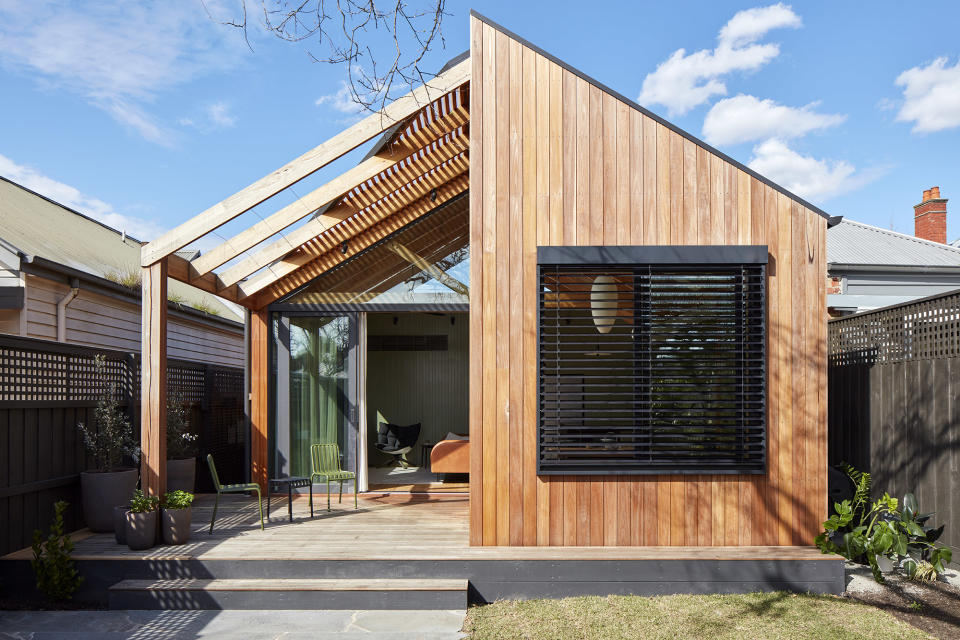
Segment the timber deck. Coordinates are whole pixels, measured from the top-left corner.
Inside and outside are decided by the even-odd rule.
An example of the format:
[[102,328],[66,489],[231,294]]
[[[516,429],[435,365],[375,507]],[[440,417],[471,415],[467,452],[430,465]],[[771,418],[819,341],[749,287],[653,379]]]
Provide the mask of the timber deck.
[[[743,546],[709,547],[675,546],[623,547],[612,546],[514,547],[470,547],[468,536],[468,496],[361,494],[358,510],[353,509],[353,495],[345,495],[341,505],[334,494],[331,512],[326,512],[326,494],[315,495],[314,516],[311,520],[308,500],[303,495],[294,499],[293,522],[288,521],[287,497],[275,494],[271,499],[270,520],[260,530],[256,499],[239,496],[222,496],[213,534],[208,533],[214,496],[198,495],[193,509],[192,538],[187,544],[176,546],[158,546],[145,551],[133,551],[116,543],[112,534],[94,534],[84,530],[75,535],[74,558],[78,560],[195,559],[220,560],[394,560],[400,557],[410,560],[489,560],[667,560],[671,559],[732,560],[831,560],[814,547]],[[25,549],[6,557],[26,559],[31,557],[31,550]]]
[[[501,598],[554,597],[580,595],[735,592],[762,590],[789,590],[840,593],[844,587],[842,558],[821,554],[815,547],[585,547],[470,547],[469,540],[468,495],[362,494],[358,510],[353,508],[353,495],[345,495],[341,505],[334,494],[331,512],[326,511],[326,495],[314,496],[315,517],[311,518],[307,497],[294,498],[292,523],[288,521],[287,496],[272,496],[270,520],[261,531],[255,499],[238,496],[223,496],[213,534],[208,533],[213,501],[212,496],[198,495],[193,511],[192,539],[186,544],[133,551],[116,543],[112,534],[76,533],[74,557],[86,578],[85,598],[105,602],[109,590],[115,600],[119,583],[161,585],[170,580],[186,580],[193,584],[225,585],[236,579],[260,585],[258,598],[272,589],[262,581],[342,581],[469,580],[471,601],[490,601]],[[32,581],[29,569],[29,548],[2,558],[9,575]],[[203,600],[187,600],[191,607],[220,606],[217,594],[207,594]],[[154,599],[158,605],[184,602],[183,596],[166,592]],[[299,602],[298,595],[281,598],[282,602]]]

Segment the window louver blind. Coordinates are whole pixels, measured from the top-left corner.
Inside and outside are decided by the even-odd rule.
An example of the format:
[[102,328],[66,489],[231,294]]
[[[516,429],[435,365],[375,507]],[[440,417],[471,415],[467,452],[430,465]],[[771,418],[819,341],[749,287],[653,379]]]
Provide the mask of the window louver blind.
[[542,474],[605,474],[764,473],[766,459],[765,264],[539,264],[539,403],[538,472]]

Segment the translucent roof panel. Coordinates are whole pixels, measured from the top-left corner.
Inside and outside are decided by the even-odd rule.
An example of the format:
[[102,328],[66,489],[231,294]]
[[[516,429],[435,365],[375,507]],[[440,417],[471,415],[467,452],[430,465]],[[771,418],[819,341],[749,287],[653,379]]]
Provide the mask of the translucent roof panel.
[[285,304],[354,306],[393,304],[439,305],[469,304],[469,196],[464,193],[320,276],[281,302]]

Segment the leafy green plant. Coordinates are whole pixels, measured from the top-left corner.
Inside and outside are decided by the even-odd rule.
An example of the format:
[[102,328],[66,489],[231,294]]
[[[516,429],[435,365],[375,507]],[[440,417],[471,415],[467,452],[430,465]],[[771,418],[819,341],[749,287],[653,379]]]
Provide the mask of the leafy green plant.
[[199,436],[192,432],[188,416],[189,406],[182,392],[178,389],[168,392],[166,417],[167,431],[167,458],[176,459],[194,457],[196,453],[195,444]]
[[945,528],[926,527],[926,523],[933,514],[919,514],[915,495],[907,494],[901,502],[885,493],[872,503],[868,500],[870,476],[849,467],[848,473],[858,487],[853,500],[845,500],[834,505],[835,513],[823,523],[824,531],[815,538],[815,544],[825,553],[837,553],[854,562],[870,565],[876,582],[884,582],[883,573],[891,571],[898,566],[911,578],[918,576],[918,570],[923,566],[922,576],[928,576],[930,572],[922,563],[928,563],[936,576],[943,572],[952,558],[952,549],[935,544]]
[[194,499],[194,494],[180,490],[175,491],[165,493],[162,500],[162,504],[163,508],[168,510],[175,509],[186,509],[190,507]]
[[57,501],[54,506],[54,514],[49,533],[44,541],[41,530],[35,530],[33,534],[33,557],[31,564],[35,574],[37,587],[50,601],[61,601],[71,599],[83,580],[76,568],[71,554],[74,548],[73,542],[64,531],[63,514],[69,504],[64,501]]
[[142,490],[138,489],[133,494],[130,504],[130,513],[147,513],[156,510],[159,505],[159,498],[155,496],[147,496]]
[[108,471],[116,469],[122,464],[124,456],[129,456],[135,462],[139,461],[140,450],[134,438],[133,429],[126,415],[120,411],[116,382],[110,380],[105,359],[101,354],[95,357],[95,371],[97,380],[102,384],[94,415],[94,423],[92,429],[80,422],[77,426],[81,433],[86,448],[93,458],[96,469],[100,471]]

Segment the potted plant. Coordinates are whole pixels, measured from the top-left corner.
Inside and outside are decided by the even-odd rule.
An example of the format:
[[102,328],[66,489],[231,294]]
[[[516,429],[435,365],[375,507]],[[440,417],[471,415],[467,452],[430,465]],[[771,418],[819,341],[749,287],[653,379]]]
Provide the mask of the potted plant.
[[162,538],[165,543],[173,545],[184,544],[189,540],[191,531],[191,507],[194,497],[192,493],[180,490],[165,493],[162,502],[161,522]]
[[133,494],[129,510],[126,515],[126,538],[128,547],[132,550],[143,550],[151,548],[156,543],[157,523],[157,515],[159,500],[156,496],[147,496],[142,490],[138,489]]
[[196,461],[196,451],[195,444],[199,436],[191,431],[187,414],[188,406],[181,391],[172,391],[168,394],[167,407],[167,490],[172,491],[178,490],[189,493],[193,492],[195,487]]
[[88,427],[83,422],[77,425],[87,450],[93,460],[95,468],[81,473],[81,500],[84,518],[90,530],[96,532],[108,532],[113,530],[114,520],[113,508],[125,504],[137,484],[138,473],[135,468],[121,466],[127,457],[135,463],[139,461],[139,448],[134,439],[133,429],[128,419],[120,410],[116,382],[108,380],[108,374],[104,357],[99,355],[95,359],[95,376],[101,386],[92,426]]

